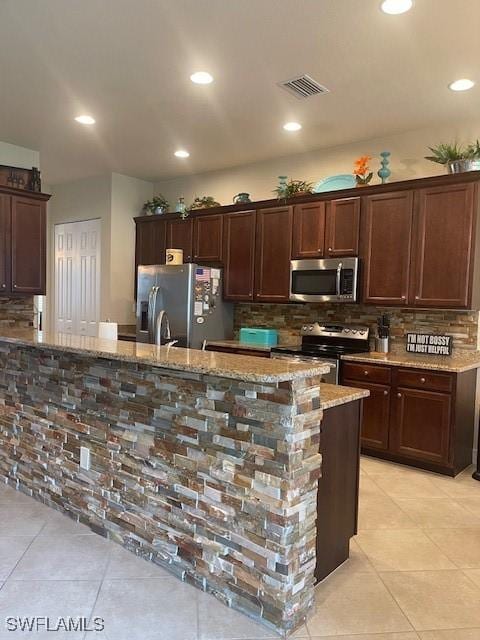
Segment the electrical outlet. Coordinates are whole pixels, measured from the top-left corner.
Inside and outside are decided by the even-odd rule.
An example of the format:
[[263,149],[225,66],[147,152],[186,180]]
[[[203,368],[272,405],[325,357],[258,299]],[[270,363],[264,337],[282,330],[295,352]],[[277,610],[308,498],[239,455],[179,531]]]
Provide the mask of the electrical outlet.
[[90,448],[81,446],[80,449],[80,468],[81,468],[85,470],[89,470],[90,468]]

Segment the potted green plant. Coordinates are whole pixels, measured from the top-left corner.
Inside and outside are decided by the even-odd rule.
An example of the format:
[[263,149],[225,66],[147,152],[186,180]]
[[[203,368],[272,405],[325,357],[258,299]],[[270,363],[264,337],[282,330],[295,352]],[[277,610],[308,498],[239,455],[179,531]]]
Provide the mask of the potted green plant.
[[291,180],[287,183],[280,181],[280,185],[276,187],[274,191],[279,199],[284,199],[306,195],[311,194],[313,184],[302,180]]
[[151,201],[147,201],[144,205],[144,210],[151,214],[163,214],[168,212],[169,207],[169,203],[163,195],[159,194],[158,196],[154,196]]
[[189,210],[194,210],[208,208],[221,206],[219,202],[218,202],[211,196],[204,196],[202,197],[196,197],[191,205],[190,204]]
[[466,146],[460,145],[456,142],[450,144],[446,143],[442,143],[434,147],[428,147],[433,155],[424,157],[428,160],[446,166],[448,173],[460,173],[480,169],[480,145],[478,140]]

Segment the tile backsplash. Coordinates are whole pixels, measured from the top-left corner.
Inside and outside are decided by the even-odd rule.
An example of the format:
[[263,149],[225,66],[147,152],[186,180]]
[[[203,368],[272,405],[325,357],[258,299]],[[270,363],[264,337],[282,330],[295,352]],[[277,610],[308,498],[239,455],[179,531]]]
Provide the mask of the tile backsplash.
[[10,327],[27,328],[33,326],[34,318],[34,296],[28,297],[16,298],[0,297],[0,327]]
[[278,330],[280,343],[290,343],[298,341],[300,329],[303,324],[317,321],[359,324],[368,325],[374,337],[377,317],[383,313],[388,313],[391,318],[391,350],[404,350],[406,332],[417,332],[447,334],[453,336],[454,348],[474,350],[479,348],[478,333],[479,311],[408,309],[379,307],[349,304],[328,305],[324,304],[283,304],[237,303],[235,307],[234,321],[236,338],[240,328],[245,326],[270,327]]

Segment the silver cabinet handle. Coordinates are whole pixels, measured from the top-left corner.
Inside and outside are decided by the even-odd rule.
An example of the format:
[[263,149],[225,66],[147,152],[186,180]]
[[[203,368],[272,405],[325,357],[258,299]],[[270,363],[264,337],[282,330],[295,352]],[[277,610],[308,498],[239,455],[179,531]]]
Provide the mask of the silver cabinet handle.
[[402,300],[405,300],[406,298],[405,294],[404,296],[403,294],[401,297]]
[[366,375],[367,377],[369,373],[366,369],[364,372],[365,377]]
[[384,395],[388,395],[389,391],[388,393],[388,390],[384,390],[383,393]]
[[397,393],[397,397],[400,398],[402,397],[402,394],[401,393]]
[[416,294],[415,299],[418,300],[419,298],[418,294],[417,296]]
[[332,251],[332,247],[330,247],[329,246],[328,251]]
[[420,378],[421,383],[425,383],[426,381],[427,380],[423,377]]

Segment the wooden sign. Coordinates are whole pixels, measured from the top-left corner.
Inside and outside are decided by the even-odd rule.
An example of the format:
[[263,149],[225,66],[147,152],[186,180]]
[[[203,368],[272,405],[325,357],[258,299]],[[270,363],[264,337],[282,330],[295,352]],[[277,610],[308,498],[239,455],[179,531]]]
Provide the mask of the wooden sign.
[[406,352],[413,353],[431,355],[441,355],[450,356],[452,353],[453,344],[452,337],[447,335],[441,335],[417,333],[407,333]]

